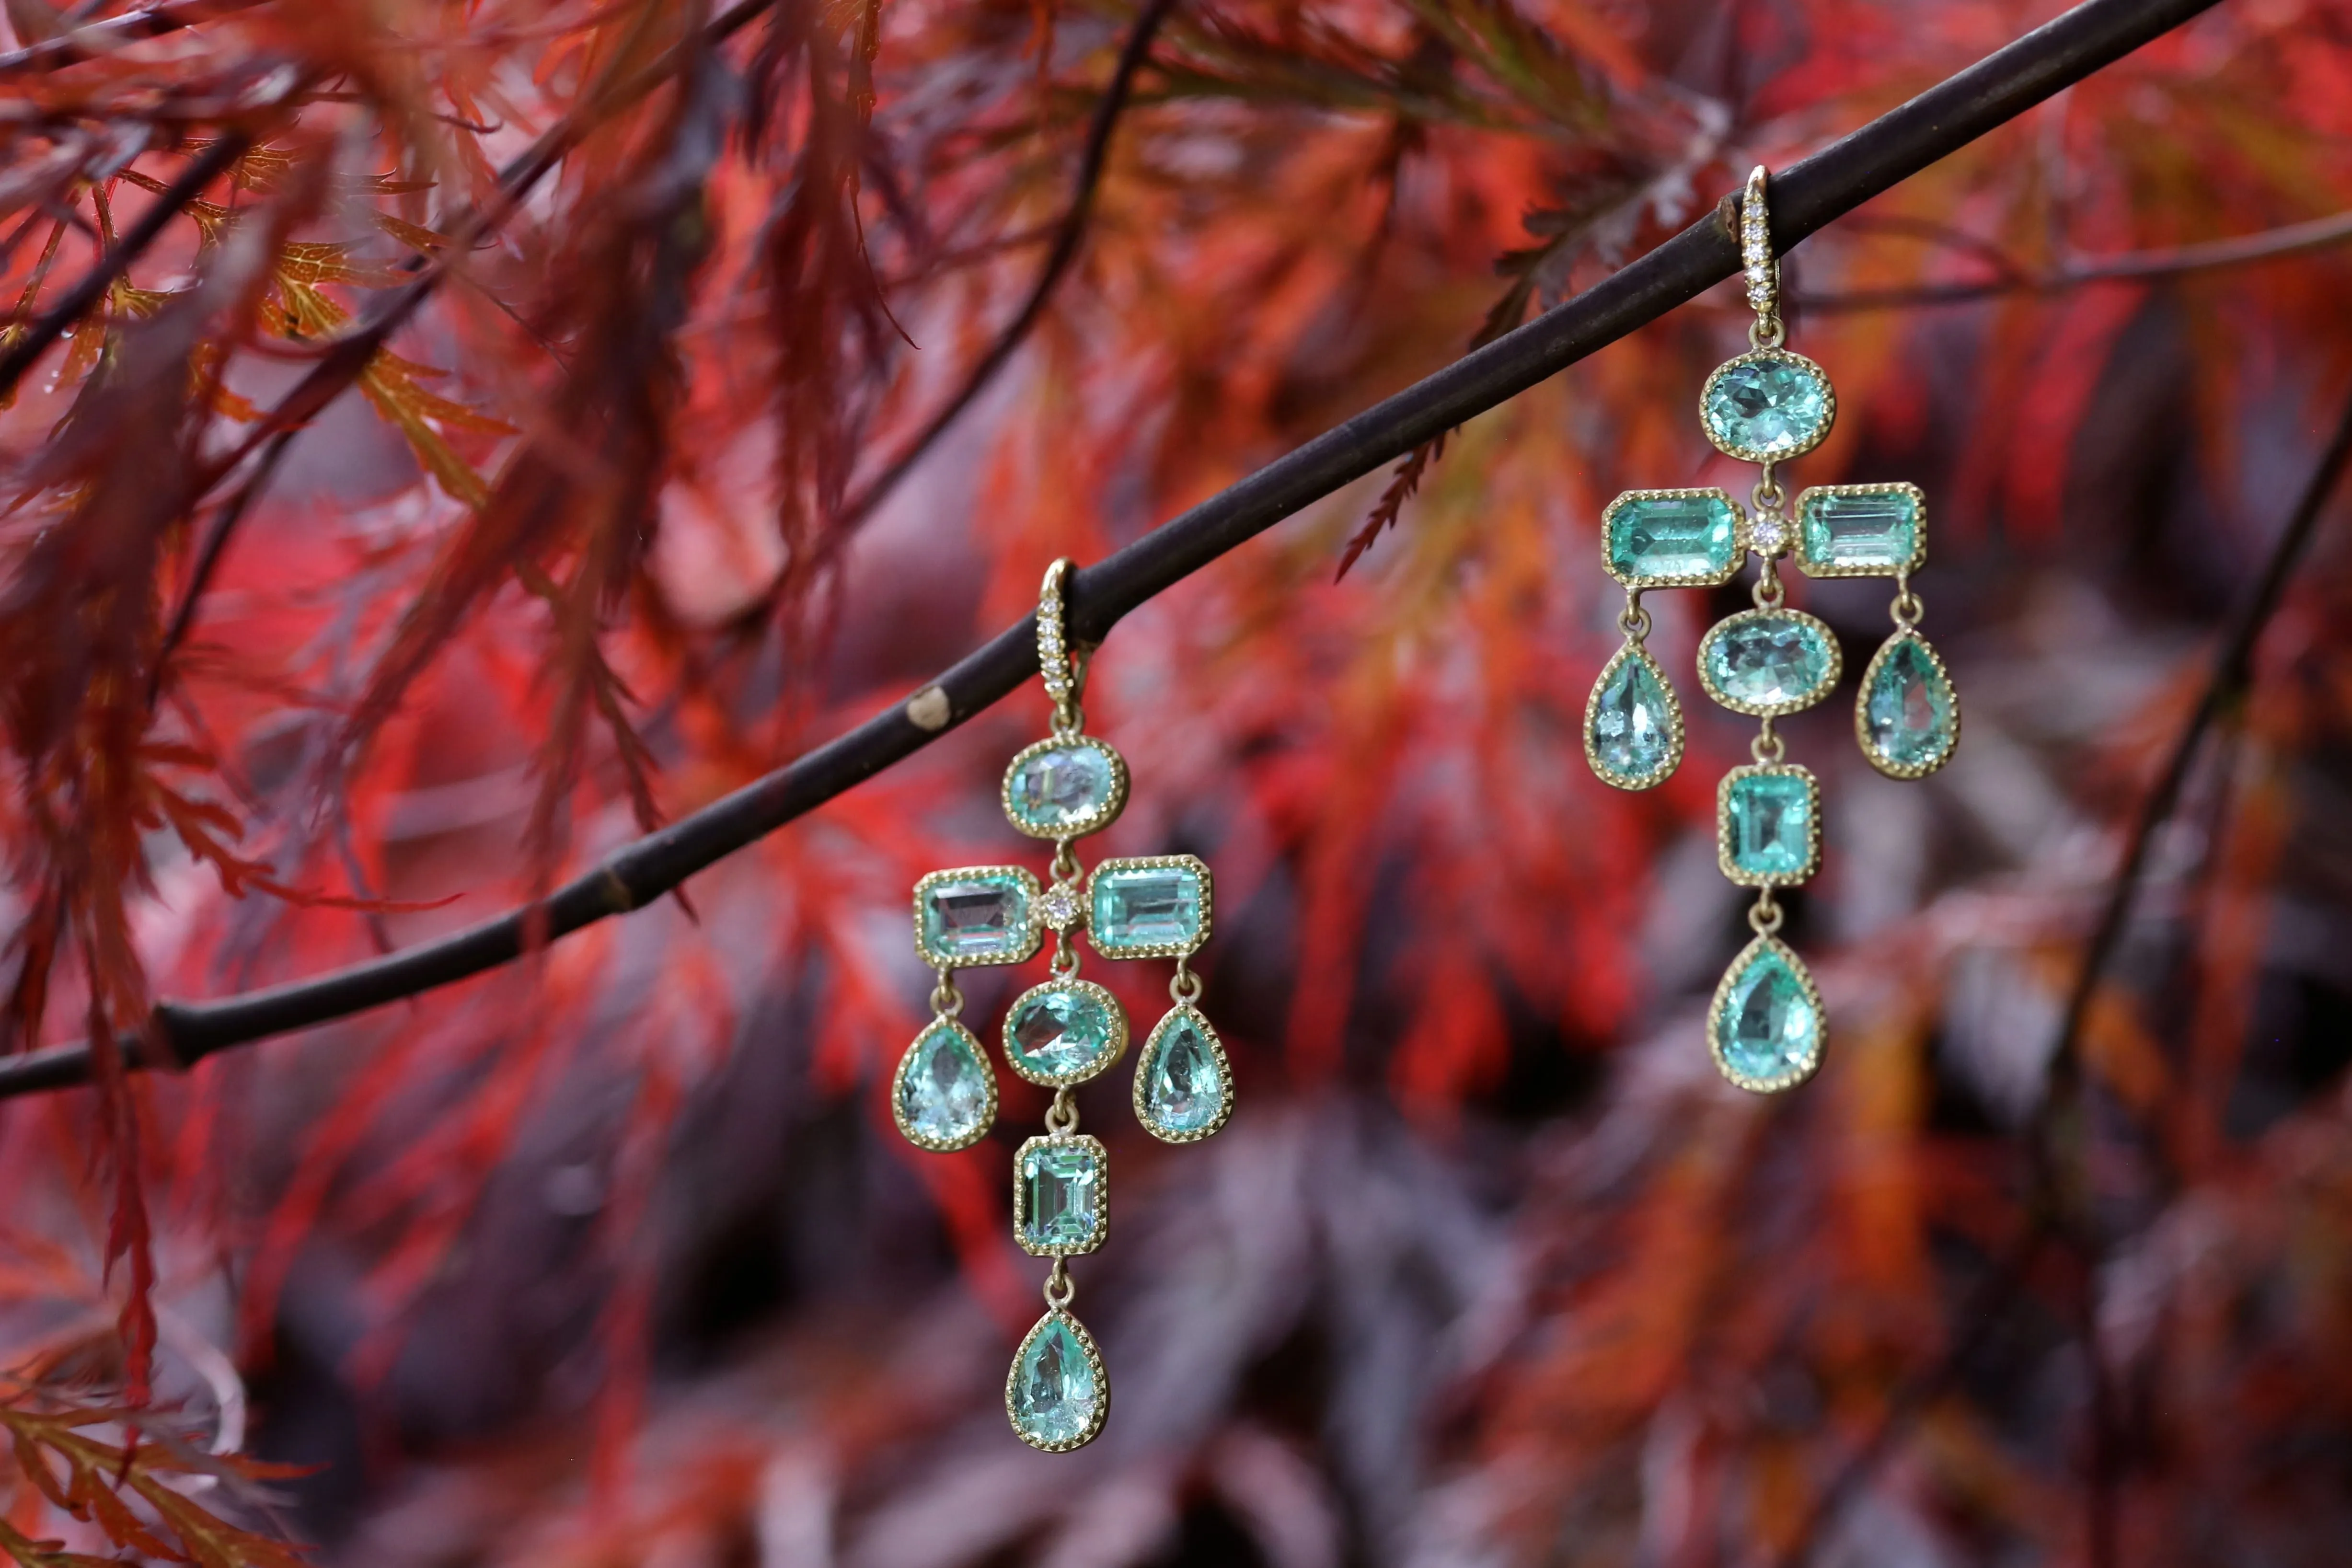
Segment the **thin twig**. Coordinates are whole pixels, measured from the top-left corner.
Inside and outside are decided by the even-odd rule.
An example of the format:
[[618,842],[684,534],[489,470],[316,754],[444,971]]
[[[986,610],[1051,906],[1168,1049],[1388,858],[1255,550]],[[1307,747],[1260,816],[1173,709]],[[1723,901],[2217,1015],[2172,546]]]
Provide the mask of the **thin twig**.
[[2254,263],[2352,241],[2352,213],[2344,213],[2237,237],[2172,247],[2127,253],[2065,267],[2045,274],[2016,273],[1969,283],[1796,296],[1791,303],[1807,310],[1846,312],[1958,304],[2019,293],[2053,294],[2099,282],[2137,281]]
[[64,34],[0,55],[0,79],[22,74],[48,72],[100,57],[137,39],[164,36],[208,20],[258,5],[264,0],[170,0],[168,3],[78,26]]
[[1079,252],[1107,161],[1113,130],[1130,98],[1133,80],[1146,62],[1154,37],[1176,0],[1150,0],[1137,18],[1092,118],[1072,195],[1055,231],[1053,244],[1023,305],[971,369],[961,387],[874,479],[845,505],[839,525],[828,540],[827,552],[837,552],[856,528],[873,513],[1003,368],[1043,316],[1045,309]]
[[[516,961],[530,942],[551,941],[661,898],[694,874],[898,763],[1015,689],[1037,670],[1033,617],[1024,616],[917,694],[777,771],[624,847],[546,898],[432,942],[299,982],[208,1002],[159,1005],[149,1032],[177,1063],[417,994]],[[1065,598],[1073,638],[1098,644],[1123,616],[1289,516],[1649,323],[1734,275],[1740,264],[1737,242],[1719,207],[1596,286],[1302,446],[1074,576]],[[2211,5],[2216,0],[2088,0],[1776,176],[1776,231],[1788,246]],[[87,1080],[90,1063],[85,1044],[39,1050],[0,1063],[0,1100]]]

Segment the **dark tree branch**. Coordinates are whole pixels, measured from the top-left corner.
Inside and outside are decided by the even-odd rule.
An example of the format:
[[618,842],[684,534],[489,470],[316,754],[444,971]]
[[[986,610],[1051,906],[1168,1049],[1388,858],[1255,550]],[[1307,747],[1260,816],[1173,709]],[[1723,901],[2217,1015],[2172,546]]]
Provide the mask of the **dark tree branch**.
[[131,41],[166,35],[219,16],[258,5],[263,0],[169,0],[164,4],[74,26],[61,34],[0,55],[0,78],[53,71],[112,52]]
[[[660,897],[710,864],[845,792],[1012,692],[1036,671],[1033,620],[1026,616],[947,671],[934,686],[756,782],[623,848],[536,906],[515,910],[436,942],[308,980],[210,1002],[159,1005],[151,1033],[171,1060],[184,1066],[225,1048],[352,1015],[497,968],[520,957],[531,940],[552,940]],[[1297,511],[1655,320],[1734,274],[1740,261],[1726,205],[1600,284],[1301,447],[1074,577],[1066,598],[1074,637],[1098,643],[1124,615]],[[2215,0],[2089,0],[1784,172],[1774,182],[1776,240],[1781,249],[2205,9]],[[0,1064],[0,1098],[84,1081],[90,1068],[86,1046],[51,1047]]]
[[1079,251],[1106,163],[1112,132],[1131,95],[1132,82],[1148,58],[1151,43],[1176,0],[1149,0],[1135,22],[1092,118],[1072,196],[1055,229],[1052,246],[1024,303],[968,374],[961,386],[881,472],[844,507],[840,527],[827,543],[828,552],[837,551],[854,530],[872,514],[1003,369],[1044,314],[1045,309]]

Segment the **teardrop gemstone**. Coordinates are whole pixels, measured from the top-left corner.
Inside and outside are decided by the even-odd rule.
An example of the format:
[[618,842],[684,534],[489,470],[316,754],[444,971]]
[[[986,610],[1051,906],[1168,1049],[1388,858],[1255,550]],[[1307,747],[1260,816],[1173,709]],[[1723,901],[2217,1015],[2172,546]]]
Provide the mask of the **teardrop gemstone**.
[[1093,1077],[1112,1064],[1126,1047],[1129,1031],[1125,1015],[1115,996],[1101,985],[1073,978],[1060,978],[1041,984],[1018,996],[1009,1010],[1003,1026],[1003,1045],[1008,1062],[1024,1079],[1048,1087],[1072,1086]]
[[1135,1113],[1147,1131],[1166,1142],[1181,1143],[1206,1138],[1221,1129],[1232,1113],[1234,1093],[1230,1063],[1219,1038],[1204,1016],[1192,1007],[1180,1003],[1160,1019],[1149,1036],[1138,1061],[1133,1094]]
[[1066,1310],[1055,1308],[1043,1316],[1022,1341],[1008,1373],[1005,1394],[1006,1410],[1015,1435],[1032,1447],[1049,1453],[1066,1452],[1082,1447],[1098,1434],[1108,1415],[1109,1393],[1107,1373],[1094,1342],[1078,1320]]
[[1957,693],[1939,658],[1920,635],[1904,627],[1891,636],[1874,657],[1862,681],[1856,707],[1856,734],[1866,758],[1882,773],[1901,779],[1919,779],[1943,766],[1956,748],[1961,721]]
[[1684,727],[1678,702],[1655,660],[1639,644],[1628,642],[1604,667],[1587,702],[1584,740],[1589,764],[1602,782],[1623,790],[1645,790],[1671,776],[1683,756]]
[[1817,702],[1835,686],[1843,663],[1834,635],[1825,623],[1802,612],[1779,608],[1744,611],[1724,618],[1702,636],[1696,657],[1702,684],[1717,702],[1738,713],[1767,717],[1796,712]]
[[1812,1075],[1821,1061],[1827,1028],[1818,992],[1801,960],[1775,937],[1759,936],[1734,960],[1716,992],[1709,1014],[1710,1047],[1719,1069],[1733,1084],[1759,1093],[1792,1088]]
[[903,1056],[893,1077],[892,1101],[893,1117],[903,1135],[919,1147],[936,1152],[950,1152],[971,1146],[988,1132],[997,1110],[998,1097],[994,1078],[976,1038],[960,1022],[937,1019],[918,1037]]

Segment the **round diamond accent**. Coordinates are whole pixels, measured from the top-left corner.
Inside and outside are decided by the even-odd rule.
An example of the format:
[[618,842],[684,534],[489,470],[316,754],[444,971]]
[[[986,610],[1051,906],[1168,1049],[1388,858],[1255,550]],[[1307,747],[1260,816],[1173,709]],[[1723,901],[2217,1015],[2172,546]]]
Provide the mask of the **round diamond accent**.
[[1041,896],[1038,906],[1040,913],[1048,927],[1057,931],[1066,931],[1080,922],[1085,913],[1085,903],[1079,889],[1072,884],[1055,884]]

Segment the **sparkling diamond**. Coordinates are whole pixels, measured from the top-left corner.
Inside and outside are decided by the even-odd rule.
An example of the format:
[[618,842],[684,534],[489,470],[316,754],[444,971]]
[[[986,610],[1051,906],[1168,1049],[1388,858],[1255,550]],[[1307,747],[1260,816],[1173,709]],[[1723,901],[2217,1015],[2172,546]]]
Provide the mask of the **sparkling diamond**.
[[1058,931],[1067,931],[1078,923],[1086,911],[1080,889],[1070,884],[1056,884],[1043,893],[1038,905],[1040,913],[1049,928]]
[[1761,517],[1755,521],[1751,529],[1751,542],[1755,549],[1768,555],[1780,555],[1787,549],[1789,542],[1788,531],[1783,521],[1779,517]]

